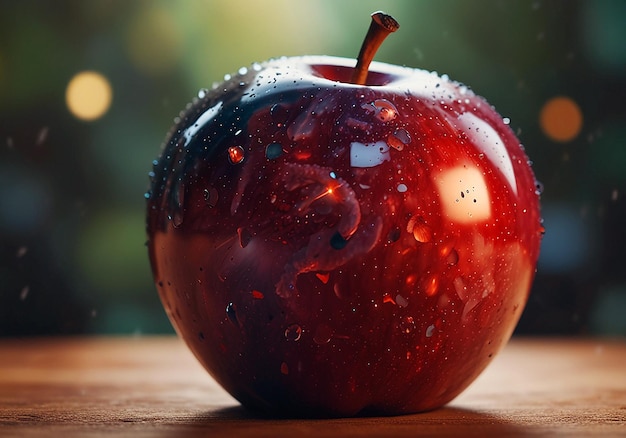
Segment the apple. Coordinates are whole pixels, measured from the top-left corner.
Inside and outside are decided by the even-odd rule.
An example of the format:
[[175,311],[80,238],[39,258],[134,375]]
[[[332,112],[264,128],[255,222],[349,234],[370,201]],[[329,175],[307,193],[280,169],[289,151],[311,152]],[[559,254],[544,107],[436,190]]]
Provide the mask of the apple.
[[278,415],[329,417],[371,414],[392,415],[430,410],[448,403],[477,377],[511,336],[527,300],[539,252],[542,230],[536,181],[524,151],[509,125],[486,101],[461,84],[434,73],[370,61],[377,44],[398,25],[387,14],[375,13],[356,67],[353,60],[322,56],[282,58],[244,68],[209,90],[205,90],[178,116],[151,174],[151,190],[146,194],[148,249],[158,293],[174,327],[209,373],[244,406]]

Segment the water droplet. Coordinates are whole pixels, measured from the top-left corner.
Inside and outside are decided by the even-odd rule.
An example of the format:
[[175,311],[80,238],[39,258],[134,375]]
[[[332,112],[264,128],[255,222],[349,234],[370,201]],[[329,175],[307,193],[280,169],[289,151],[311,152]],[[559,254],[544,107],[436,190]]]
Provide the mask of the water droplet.
[[334,333],[333,329],[329,326],[325,324],[320,324],[316,329],[313,339],[315,343],[319,345],[323,345],[329,343]]
[[403,193],[407,191],[408,189],[406,185],[402,183],[400,183],[399,185],[398,183],[397,190],[398,192]]
[[400,320],[400,331],[407,334],[412,332],[415,328],[415,321],[412,316],[406,316]]
[[286,340],[289,341],[299,341],[301,338],[302,333],[302,329],[300,325],[298,324],[292,324],[286,328],[284,334]]
[[396,304],[401,307],[404,308],[408,306],[408,300],[404,297],[402,295],[398,294],[395,299]]
[[277,143],[271,143],[266,146],[265,152],[266,158],[271,160],[275,159],[279,157],[283,154],[283,150],[281,145]]
[[430,338],[433,335],[435,328],[434,324],[431,324],[431,325],[427,327],[426,332],[426,337]]
[[506,125],[509,125],[510,123],[510,119],[508,117],[504,117],[503,119],[503,123]]
[[239,322],[237,316],[235,306],[231,301],[226,307],[226,313],[228,318],[233,324],[238,326]]
[[240,227],[237,230],[239,241],[241,248],[245,248],[250,242],[252,239],[252,235],[246,228]]
[[433,274],[428,276],[427,276],[423,283],[423,285],[426,295],[430,297],[434,296],[437,293],[439,284],[439,280],[437,276]]
[[542,195],[544,188],[543,184],[541,182],[537,181],[536,180],[535,187],[535,194],[539,196]]
[[256,290],[252,290],[251,294],[254,299],[259,299],[257,300],[264,299],[264,294],[260,291]]
[[200,341],[204,341],[205,337],[203,332],[199,332],[198,335],[198,337]]
[[419,216],[413,216],[409,221],[407,225],[407,232],[412,233],[416,241],[423,243],[431,242],[433,234],[431,227],[425,223],[423,217]]
[[223,81],[227,81],[231,80],[232,77],[231,74],[225,74],[223,79],[225,80]]
[[286,362],[282,362],[281,365],[280,370],[281,374],[286,375],[290,374],[289,373],[289,368]]
[[252,65],[252,69],[257,72],[262,70],[262,65],[260,63],[256,62],[255,61]]
[[184,220],[184,214],[182,209],[176,209],[171,217],[172,223],[175,228],[177,228],[181,226]]
[[395,119],[398,115],[398,111],[394,104],[386,99],[378,99],[374,101],[363,105],[362,104],[362,108],[366,110],[368,113],[372,113],[378,119],[383,122],[389,122]]
[[395,227],[388,233],[387,240],[388,243],[393,243],[399,240],[401,235],[401,231],[399,227]]
[[206,202],[208,206],[213,208],[217,205],[218,197],[219,197],[217,189],[213,187],[207,189],[205,189],[203,193],[205,202]]
[[238,71],[238,74],[241,75],[246,75],[248,73],[248,69],[244,66],[245,67],[241,67]]
[[457,264],[459,260],[459,255],[457,251],[453,248],[452,248],[450,252],[447,254],[446,259],[447,264],[452,266]]
[[331,238],[330,243],[331,247],[336,250],[340,250],[344,248],[348,244],[348,240],[344,239],[342,235],[338,232],[335,232]]
[[201,88],[198,92],[197,97],[200,99],[204,99],[207,95],[209,91],[209,90],[205,88]]
[[233,164],[237,164],[241,163],[244,159],[245,155],[243,147],[239,146],[233,146],[228,148],[228,153],[229,161]]
[[392,134],[387,137],[387,144],[397,150],[402,151],[406,145],[408,145],[411,141],[410,135],[406,129],[401,128],[397,130]]
[[147,192],[143,194],[144,199],[150,199],[152,196],[152,192],[151,192],[148,190]]

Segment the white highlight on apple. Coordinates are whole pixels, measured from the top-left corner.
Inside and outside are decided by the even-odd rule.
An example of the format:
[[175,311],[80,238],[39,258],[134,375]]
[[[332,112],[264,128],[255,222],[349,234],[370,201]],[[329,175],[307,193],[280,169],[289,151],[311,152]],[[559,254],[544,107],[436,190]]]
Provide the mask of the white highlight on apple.
[[185,139],[184,147],[188,145],[196,134],[202,127],[216,116],[221,109],[224,104],[220,101],[215,105],[204,112],[196,121],[196,122],[184,131],[183,135]]
[[350,146],[350,165],[353,167],[364,168],[375,167],[391,159],[389,149],[389,147],[385,141],[379,141],[374,143],[368,143],[352,142]]
[[486,181],[483,174],[475,165],[468,164],[454,167],[443,171],[434,178],[439,194],[444,214],[452,221],[462,223],[474,223],[489,219],[491,215],[491,201]]
[[480,148],[490,161],[500,170],[507,180],[514,193],[517,194],[517,185],[512,162],[502,139],[494,129],[486,122],[477,117],[471,113],[467,112],[460,115],[458,118],[462,128],[471,141]]

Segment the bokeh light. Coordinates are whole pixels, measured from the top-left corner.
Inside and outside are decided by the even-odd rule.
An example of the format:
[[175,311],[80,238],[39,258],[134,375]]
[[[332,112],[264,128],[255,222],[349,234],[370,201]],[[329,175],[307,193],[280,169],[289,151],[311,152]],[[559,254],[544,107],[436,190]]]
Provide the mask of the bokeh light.
[[90,71],[84,71],[75,75],[68,84],[66,91],[66,103],[69,110],[74,116],[82,120],[89,121],[98,119],[104,115],[108,110],[112,101],[112,88],[107,78],[98,72]]
[[545,135],[555,142],[568,142],[576,138],[582,129],[583,121],[583,117],[582,112],[578,104],[571,98],[564,96],[558,96],[550,99],[543,106],[540,113],[540,126]]

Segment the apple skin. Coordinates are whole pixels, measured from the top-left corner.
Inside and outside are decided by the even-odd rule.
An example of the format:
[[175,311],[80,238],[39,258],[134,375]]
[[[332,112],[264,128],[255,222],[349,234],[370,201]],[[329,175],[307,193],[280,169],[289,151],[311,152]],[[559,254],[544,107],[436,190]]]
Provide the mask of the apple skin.
[[329,57],[280,58],[242,70],[209,91],[204,89],[178,118],[151,173],[151,190],[146,194],[148,247],[156,285],[165,309],[176,330],[210,374],[244,406],[278,415],[321,417],[404,414],[430,410],[448,403],[472,382],[510,338],[528,298],[540,247],[542,231],[536,182],[523,148],[509,127],[487,102],[463,85],[425,71],[373,62],[366,86],[349,84],[354,60]]

